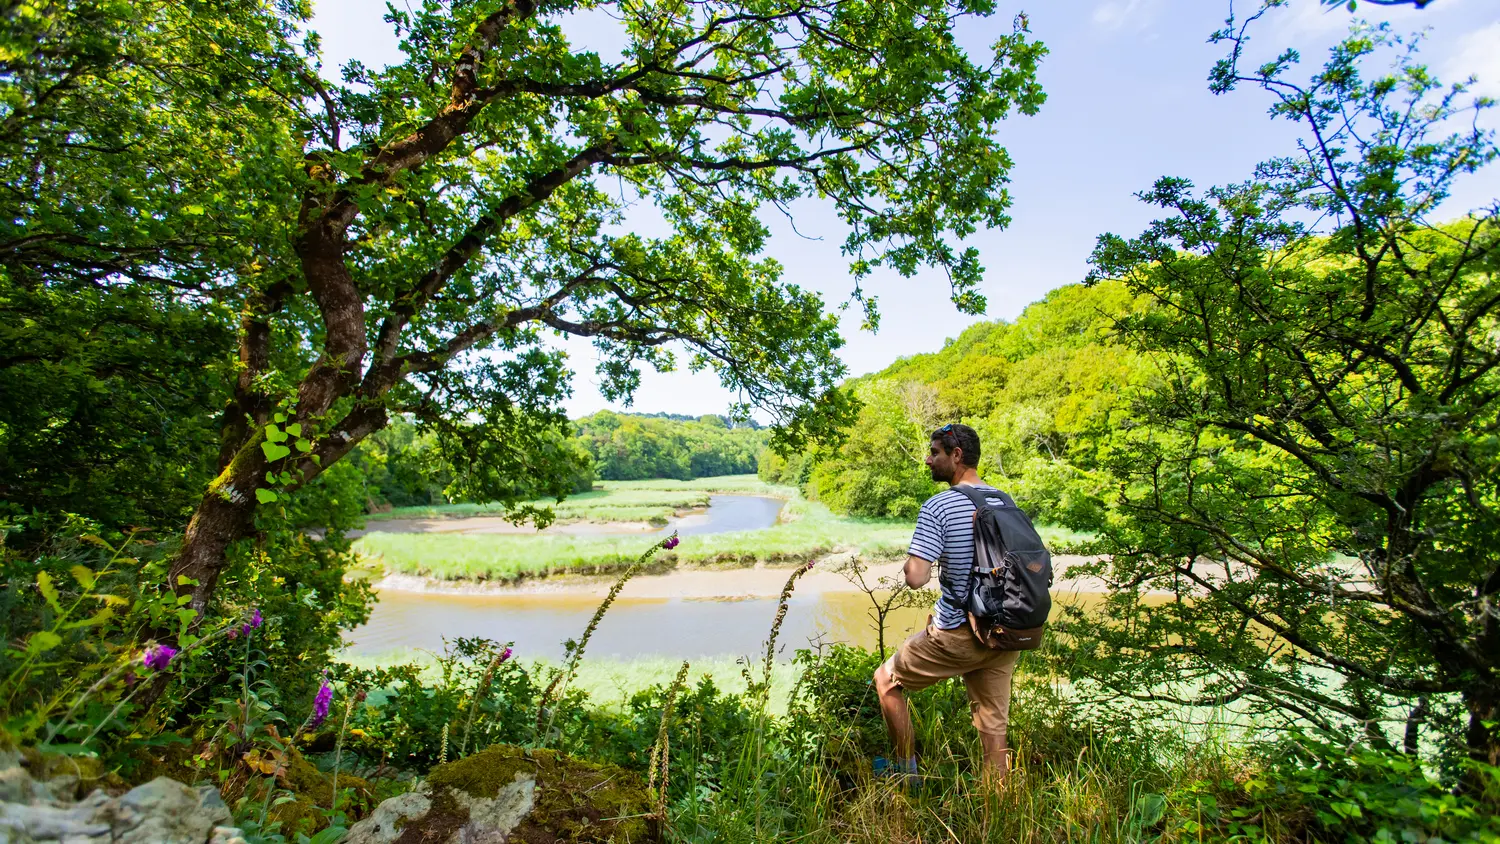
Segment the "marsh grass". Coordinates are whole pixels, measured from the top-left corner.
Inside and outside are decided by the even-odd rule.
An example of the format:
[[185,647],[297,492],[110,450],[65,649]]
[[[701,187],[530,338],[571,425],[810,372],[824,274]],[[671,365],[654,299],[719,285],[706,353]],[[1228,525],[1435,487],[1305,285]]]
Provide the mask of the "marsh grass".
[[[369,533],[355,543],[359,551],[390,571],[453,580],[467,579],[506,582],[558,574],[615,574],[633,564],[642,536],[634,535],[569,536],[565,535],[479,535]],[[890,558],[904,552],[912,531],[910,522],[835,517],[823,504],[795,498],[785,506],[781,523],[762,530],[684,536],[679,547],[655,558],[663,566],[747,566],[762,562],[774,564],[805,563],[836,552],[852,552],[868,559]],[[1064,541],[1075,535],[1042,526],[1041,532],[1049,542]]]
[[[705,505],[712,493],[763,495],[787,499],[777,524],[766,529],[685,536],[678,548],[655,557],[659,568],[806,563],[836,552],[851,552],[871,560],[902,554],[911,536],[911,521],[840,517],[820,503],[805,499],[792,487],[766,484],[750,474],[684,481],[661,480],[603,483],[598,490],[569,498],[557,510],[560,521],[644,521],[654,514],[672,515],[674,508]],[[387,571],[428,576],[440,579],[509,582],[558,574],[616,575],[634,563],[643,537],[638,534],[575,535],[551,534],[423,534],[379,532],[379,517],[371,516],[370,532],[356,542],[357,550]],[[383,516],[480,515],[485,505],[450,505],[446,508],[404,508]],[[1039,529],[1050,545],[1063,549],[1089,539],[1083,534],[1044,526]]]
[[[553,509],[558,522],[581,521],[643,521],[653,517],[665,518],[681,510],[706,507],[712,494],[723,493],[791,498],[797,494],[796,488],[764,483],[753,474],[701,478],[690,481],[657,480],[597,482],[591,491],[573,494],[560,502],[553,499],[536,499],[522,504]],[[502,515],[507,511],[503,504],[492,502],[399,507],[366,516],[367,521],[373,523],[391,519],[457,518],[487,515]]]

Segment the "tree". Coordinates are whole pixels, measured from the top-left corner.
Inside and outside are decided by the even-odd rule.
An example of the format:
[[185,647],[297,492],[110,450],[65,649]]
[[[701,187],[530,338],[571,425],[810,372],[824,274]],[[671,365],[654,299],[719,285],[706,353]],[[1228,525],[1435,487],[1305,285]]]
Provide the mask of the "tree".
[[[1421,719],[1463,715],[1468,725],[1448,735],[1474,759],[1500,763],[1500,492],[1497,488],[1500,298],[1496,204],[1444,225],[1432,221],[1456,181],[1496,159],[1495,135],[1466,120],[1490,101],[1466,102],[1464,84],[1444,87],[1412,57],[1415,46],[1380,27],[1363,29],[1332,50],[1328,63],[1305,84],[1289,78],[1298,56],[1292,51],[1254,70],[1244,71],[1245,25],[1217,35],[1233,49],[1212,74],[1216,93],[1250,83],[1274,96],[1273,115],[1301,124],[1300,154],[1266,161],[1248,181],[1197,194],[1184,179],[1164,178],[1140,198],[1170,213],[1133,240],[1103,235],[1092,257],[1091,279],[1119,278],[1153,306],[1118,323],[1127,341],[1160,363],[1158,383],[1141,399],[1139,425],[1113,442],[1109,468],[1119,483],[1113,516],[1100,526],[1111,558],[1095,567],[1115,589],[1104,619],[1070,625],[1083,671],[1121,695],[1204,703],[1249,702],[1258,713],[1391,747],[1390,720],[1414,753]],[[1398,54],[1392,72],[1366,80],[1361,68],[1382,49]],[[1166,590],[1174,598],[1162,606],[1146,600],[1146,590]]]
[[[929,265],[949,274],[955,303],[968,313],[983,308],[976,251],[954,244],[979,228],[1005,225],[1007,156],[994,130],[1013,109],[1033,114],[1043,99],[1034,74],[1043,50],[1019,25],[978,63],[954,43],[954,28],[993,11],[989,3],[928,1],[910,7],[829,2],[608,3],[626,44],[618,63],[570,45],[559,22],[583,5],[484,0],[390,11],[406,60],[378,72],[353,63],[338,86],[317,75],[316,40],[294,44],[307,4],[113,4],[100,1],[85,15],[60,15],[35,34],[47,59],[20,91],[16,135],[27,148],[61,147],[93,180],[50,186],[44,201],[84,207],[113,160],[100,144],[109,131],[86,106],[121,95],[120,79],[150,78],[123,91],[144,120],[171,106],[181,149],[155,142],[131,151],[143,164],[110,174],[128,193],[116,204],[126,222],[142,190],[163,230],[137,222],[129,244],[73,217],[37,217],[7,243],[63,242],[88,260],[27,259],[34,285],[139,287],[165,299],[227,307],[237,313],[236,377],[222,411],[213,479],[194,509],[169,577],[202,614],[233,546],[277,506],[402,412],[485,464],[464,494],[512,502],[566,492],[572,471],[555,446],[568,374],[561,356],[543,345],[549,332],[591,337],[602,352],[603,392],[624,398],[638,382],[638,365],[672,366],[668,344],[680,343],[743,398],[737,414],[759,406],[779,422],[780,443],[828,437],[853,407],[838,389],[837,326],[818,296],[782,280],[776,262],[758,257],[768,233],[756,213],[814,195],[831,203],[850,230],[845,242],[856,281],[881,266],[908,276]],[[73,56],[92,28],[115,34],[88,74],[75,74]],[[624,232],[625,214],[657,213],[670,232],[655,238]],[[204,63],[180,70],[167,32],[204,51]],[[160,189],[147,190],[162,169],[191,171]]]
[[811,496],[838,512],[859,516],[882,518],[912,518],[925,500],[939,490],[924,462],[938,407],[933,387],[917,381],[881,380],[865,381],[854,386],[861,408],[848,438],[830,453],[816,455],[821,458],[808,474],[807,489]]
[[213,418],[233,381],[235,308],[221,278],[254,262],[251,245],[266,240],[285,205],[266,172],[296,161],[284,127],[290,112],[266,79],[276,80],[296,64],[290,19],[257,13],[260,3],[81,1],[6,3],[0,32],[0,325],[0,497],[11,512],[36,512],[44,521],[61,512],[78,513],[107,527],[138,526],[178,531],[213,473],[218,426]]

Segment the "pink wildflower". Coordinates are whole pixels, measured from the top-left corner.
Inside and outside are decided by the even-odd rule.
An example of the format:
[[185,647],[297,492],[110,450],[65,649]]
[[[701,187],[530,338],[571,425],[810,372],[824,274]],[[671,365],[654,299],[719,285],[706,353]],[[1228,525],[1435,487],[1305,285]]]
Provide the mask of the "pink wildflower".
[[330,708],[333,696],[333,689],[325,678],[315,697],[313,714],[310,726],[316,729],[326,718]]
[[165,645],[158,645],[147,649],[143,655],[143,665],[148,668],[159,670],[165,669],[178,652],[175,648]]
[[[237,633],[248,636],[251,631],[260,627],[263,622],[263,617],[259,608],[255,608],[250,621],[241,625]],[[236,632],[231,629],[230,634],[231,638],[235,637]]]

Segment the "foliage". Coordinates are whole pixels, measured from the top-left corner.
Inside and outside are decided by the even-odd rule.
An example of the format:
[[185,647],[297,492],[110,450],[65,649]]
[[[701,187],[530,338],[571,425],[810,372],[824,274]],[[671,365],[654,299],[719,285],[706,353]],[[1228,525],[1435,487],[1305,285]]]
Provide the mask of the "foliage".
[[835,451],[803,453],[788,460],[769,455],[760,469],[766,479],[800,483],[806,492],[838,513],[911,519],[922,502],[937,490],[923,463],[930,431],[947,421],[961,421],[976,428],[981,438],[980,476],[1011,491],[1035,517],[1053,522],[1079,518],[1075,510],[1092,513],[1103,490],[1084,473],[1099,467],[1113,431],[1132,422],[1132,409],[1120,398],[1150,379],[1149,359],[1119,342],[1113,328],[1115,321],[1144,307],[1121,283],[1105,282],[1092,287],[1069,285],[1053,291],[1042,301],[1029,305],[1015,323],[979,322],[945,343],[942,351],[905,358],[850,385],[864,405],[843,446]]
[[768,438],[767,432],[747,427],[730,428],[721,417],[710,415],[687,421],[602,411],[577,421],[578,436],[593,458],[595,475],[604,480],[633,480],[653,478],[688,480],[708,476],[735,475],[755,471],[757,455],[765,449]]
[[433,435],[422,431],[405,417],[398,416],[384,429],[369,436],[349,455],[348,461],[360,473],[366,512],[378,512],[384,508],[440,505],[449,503],[443,491],[452,481],[452,469],[439,459]]
[[283,122],[287,109],[277,89],[296,60],[294,2],[278,3],[285,15],[268,14],[252,3],[87,0],[8,4],[0,40],[0,182],[8,186],[0,201],[0,499],[4,511],[46,516],[29,530],[56,528],[65,512],[79,514],[109,529],[175,527],[192,509],[214,469],[219,420],[234,374],[235,307],[203,292],[205,286],[233,271],[256,272],[255,244],[264,241],[287,197],[270,180],[296,167]]
[[857,387],[855,393],[862,406],[853,433],[839,449],[837,458],[816,463],[807,479],[808,495],[828,505],[833,511],[856,516],[910,520],[924,501],[940,489],[923,465],[927,436],[939,423],[941,410],[932,387],[915,382],[877,381]]
[[[1118,591],[1106,616],[1067,626],[1079,643],[1074,671],[1095,677],[1117,693],[1245,703],[1262,723],[1289,722],[1382,749],[1420,750],[1426,728],[1445,749],[1500,763],[1500,625],[1493,607],[1500,584],[1500,524],[1495,483],[1500,314],[1496,206],[1443,226],[1429,221],[1456,181],[1497,157],[1494,134],[1470,126],[1464,86],[1443,87],[1413,56],[1415,45],[1378,28],[1360,30],[1333,49],[1326,65],[1305,84],[1289,79],[1297,54],[1289,52],[1253,71],[1243,70],[1244,28],[1220,33],[1233,52],[1213,74],[1216,91],[1248,83],[1273,94],[1272,114],[1301,125],[1301,153],[1265,162],[1248,182],[1197,192],[1184,179],[1164,178],[1141,197],[1169,214],[1134,239],[1103,235],[1093,256],[1094,278],[1117,277],[1153,306],[1119,321],[1129,344],[1162,362],[1162,377],[1135,405],[1137,423],[1111,439],[1105,467],[1118,492],[1109,509],[1074,525],[1103,532],[1110,557],[1093,567]],[[1391,72],[1367,79],[1364,66],[1384,52],[1396,54]],[[1176,600],[1151,608],[1140,599],[1149,589],[1170,592]]]
[[[23,492],[50,513],[64,506],[107,523],[192,516],[167,578],[205,616],[227,566],[264,528],[259,517],[341,461],[396,414],[408,414],[434,435],[448,500],[519,502],[578,489],[585,466],[559,409],[572,375],[546,337],[556,331],[594,340],[606,396],[628,398],[643,366],[674,367],[674,346],[740,394],[736,419],[759,407],[780,422],[779,440],[831,439],[852,408],[839,379],[837,319],[761,254],[769,233],[756,214],[817,197],[844,219],[854,284],[879,267],[910,277],[926,266],[946,270],[959,308],[979,309],[977,251],[961,243],[980,228],[1006,225],[1008,157],[992,130],[1012,112],[1034,113],[1044,99],[1034,75],[1044,49],[1018,26],[974,57],[953,36],[965,20],[993,13],[989,4],[932,0],[904,14],[835,2],[772,8],[753,4],[610,6],[625,47],[616,61],[570,43],[561,22],[585,7],[514,0],[424,4],[388,13],[405,59],[379,71],[351,62],[337,83],[322,76],[308,2],[21,4],[4,36],[0,177],[15,188],[0,198],[0,306],[8,317],[0,363],[9,406],[29,383],[55,382],[33,409],[7,407],[1,444]],[[174,418],[144,451],[114,465],[155,409]],[[657,238],[621,230],[627,207],[664,223]],[[76,472],[47,473],[77,458],[101,487],[83,507]],[[151,495],[156,453],[175,462],[163,498]],[[694,474],[716,468],[707,449],[688,462]]]
[[[203,620],[179,596],[158,587],[172,549],[132,534],[54,538],[40,548],[1,551],[8,584],[0,597],[0,635],[9,645],[0,655],[0,727],[14,739],[96,755],[128,772],[140,767],[139,754],[193,735],[213,746],[235,720],[224,716],[231,709],[240,713],[234,745],[265,740],[288,726],[277,708],[311,702],[322,668],[346,631],[366,621],[371,597],[367,585],[342,583],[343,557],[311,539],[270,542],[252,558],[237,562],[226,579],[221,605],[227,614]],[[143,656],[162,646],[148,643],[163,636],[174,643],[173,654],[156,666],[144,664]],[[255,617],[254,651],[240,628]],[[71,528],[80,532],[99,527],[76,522]],[[253,714],[256,727],[244,727]]]
[[[435,507],[464,498],[464,491],[475,483],[467,477],[466,462],[453,463],[453,454],[444,451],[435,433],[403,416],[396,416],[386,428],[370,435],[346,458],[361,478],[366,512],[381,512],[390,508]],[[545,438],[561,452],[560,468],[572,468],[572,475],[565,485],[564,493],[588,492],[593,486],[594,474],[580,446],[554,432]],[[504,502],[497,502],[490,507],[503,514],[510,509]]]
[[[521,743],[530,739],[541,687],[517,659],[498,659],[509,647],[481,639],[458,638],[436,659],[436,672],[415,663],[384,668],[362,669],[340,663],[332,674],[348,689],[368,689],[374,692],[351,716],[346,749],[351,755],[395,768],[426,770],[446,754],[450,758],[497,743]],[[459,747],[467,734],[466,750]],[[451,747],[444,747],[445,731]]]
[[[1479,765],[1473,770],[1481,787],[1466,798],[1456,794],[1409,756],[1357,747],[1352,750],[1307,737],[1295,735],[1268,750],[1267,764],[1260,773],[1237,784],[1247,800],[1244,806],[1218,813],[1221,826],[1254,829],[1253,817],[1277,810],[1286,815],[1300,814],[1319,837],[1328,840],[1389,842],[1439,839],[1447,841],[1493,841],[1500,837],[1500,768]],[[1201,783],[1187,789],[1201,792]],[[1181,800],[1188,795],[1167,798]]]

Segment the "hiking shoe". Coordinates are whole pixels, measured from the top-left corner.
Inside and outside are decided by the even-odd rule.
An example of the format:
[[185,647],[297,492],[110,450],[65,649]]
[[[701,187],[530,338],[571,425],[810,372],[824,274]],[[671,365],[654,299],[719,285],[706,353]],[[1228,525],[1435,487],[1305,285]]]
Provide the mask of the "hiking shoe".
[[914,778],[918,775],[917,763],[915,757],[905,760],[894,760],[879,756],[875,756],[873,763],[873,773],[876,778],[891,777],[897,777],[903,779]]

